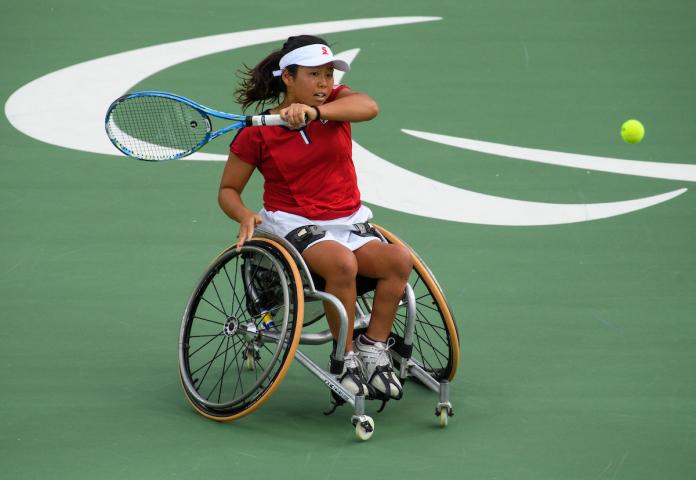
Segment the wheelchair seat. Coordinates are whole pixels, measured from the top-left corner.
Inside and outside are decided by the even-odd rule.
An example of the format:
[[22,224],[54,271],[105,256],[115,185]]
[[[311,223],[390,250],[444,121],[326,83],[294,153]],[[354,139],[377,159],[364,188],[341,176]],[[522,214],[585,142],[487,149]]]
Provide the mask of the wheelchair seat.
[[[356,285],[357,295],[360,296],[364,295],[376,289],[377,283],[377,279],[375,279],[359,275],[356,275]],[[319,275],[315,273],[310,271],[311,276],[316,290],[325,290],[325,279]]]

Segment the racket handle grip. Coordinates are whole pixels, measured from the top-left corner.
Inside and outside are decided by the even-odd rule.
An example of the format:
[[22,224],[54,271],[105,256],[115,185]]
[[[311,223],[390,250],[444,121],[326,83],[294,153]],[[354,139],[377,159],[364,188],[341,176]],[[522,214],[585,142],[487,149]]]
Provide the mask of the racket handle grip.
[[276,126],[287,125],[287,122],[281,119],[280,115],[260,115],[246,116],[245,122],[247,126]]

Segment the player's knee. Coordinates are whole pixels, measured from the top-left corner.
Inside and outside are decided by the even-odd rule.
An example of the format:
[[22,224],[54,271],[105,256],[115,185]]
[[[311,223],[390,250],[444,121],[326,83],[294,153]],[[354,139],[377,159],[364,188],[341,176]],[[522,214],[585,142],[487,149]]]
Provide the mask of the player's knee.
[[393,254],[393,267],[395,275],[403,279],[408,279],[409,276],[413,268],[413,262],[410,250],[402,245],[394,245]]
[[358,269],[358,265],[357,260],[354,255],[342,255],[333,262],[330,270],[325,277],[328,282],[336,284],[354,284]]

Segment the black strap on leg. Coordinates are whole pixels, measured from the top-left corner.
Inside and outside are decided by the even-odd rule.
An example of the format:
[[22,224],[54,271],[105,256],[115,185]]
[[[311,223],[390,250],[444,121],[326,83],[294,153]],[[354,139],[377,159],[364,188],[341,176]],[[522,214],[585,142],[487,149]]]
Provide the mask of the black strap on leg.
[[335,358],[337,346],[337,341],[332,339],[332,350],[330,355],[329,368],[329,372],[334,375],[339,375],[343,372],[344,368],[345,360],[338,361]]
[[380,237],[373,225],[368,222],[358,223],[353,225],[351,232],[359,236],[366,237]]
[[311,224],[299,227],[289,232],[285,237],[298,251],[301,254],[311,243],[324,237],[326,233],[325,229],[317,225]]
[[312,243],[324,237],[327,229],[347,230],[354,234],[364,237],[380,237],[376,229],[368,222],[349,225],[333,225],[324,227],[313,224],[301,226],[289,232],[285,237],[297,250],[301,253]]

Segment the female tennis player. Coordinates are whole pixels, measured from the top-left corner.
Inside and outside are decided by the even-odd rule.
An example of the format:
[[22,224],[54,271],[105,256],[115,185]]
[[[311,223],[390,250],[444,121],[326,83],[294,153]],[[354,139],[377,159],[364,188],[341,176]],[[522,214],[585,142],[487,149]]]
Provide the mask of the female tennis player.
[[[412,268],[410,253],[402,246],[383,243],[373,236],[365,236],[343,229],[332,229],[332,225],[351,225],[366,222],[373,216],[371,210],[361,203],[352,156],[351,122],[369,121],[378,115],[378,105],[371,97],[342,85],[334,85],[333,69],[347,71],[351,68],[345,61],[335,58],[326,41],[317,37],[305,35],[288,38],[280,50],[274,51],[254,67],[246,70],[236,97],[244,110],[255,103],[261,111],[268,105],[275,105],[264,113],[280,114],[289,127],[245,127],[232,141],[219,192],[219,204],[225,213],[240,224],[237,247],[250,239],[256,226],[296,242],[309,268],[326,280],[325,290],[341,300],[350,319],[355,318],[356,274],[377,279],[371,319],[367,332],[346,345],[345,369],[338,379],[354,394],[378,393],[386,397],[401,398],[402,387],[392,368],[387,342],[397,308]],[[247,208],[241,198],[242,191],[256,167],[264,177],[263,209],[258,213]],[[337,338],[339,327],[338,312],[325,302],[326,314],[333,336]],[[299,227],[318,224],[325,234],[308,234]],[[349,323],[348,339],[353,339],[353,325]],[[301,239],[298,231],[306,234]]]

